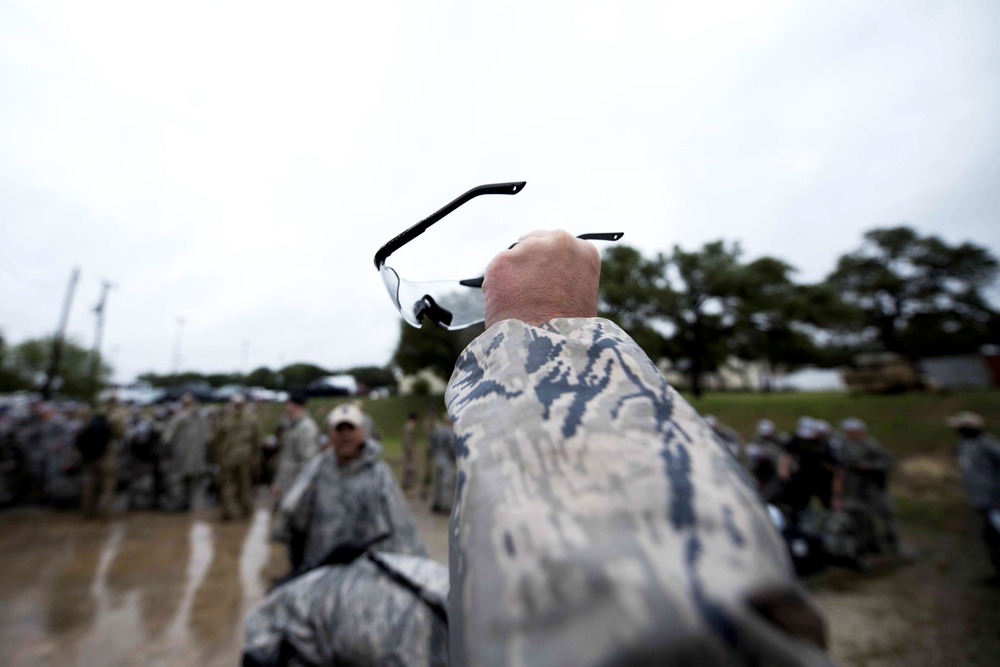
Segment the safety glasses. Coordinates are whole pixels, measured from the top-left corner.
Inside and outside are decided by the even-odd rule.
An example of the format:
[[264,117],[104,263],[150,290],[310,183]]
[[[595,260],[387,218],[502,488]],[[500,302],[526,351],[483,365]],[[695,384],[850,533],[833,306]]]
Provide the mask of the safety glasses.
[[[392,302],[407,323],[419,328],[425,318],[448,330],[459,330],[483,321],[485,310],[482,289],[483,277],[455,280],[443,280],[419,282],[408,281],[400,277],[396,270],[386,264],[386,260],[391,254],[419,236],[435,223],[476,197],[489,194],[513,195],[518,193],[525,187],[526,181],[483,185],[473,188],[429,216],[398,235],[381,247],[375,255],[374,261]],[[593,233],[580,235],[576,238],[592,240],[618,241],[624,233]]]

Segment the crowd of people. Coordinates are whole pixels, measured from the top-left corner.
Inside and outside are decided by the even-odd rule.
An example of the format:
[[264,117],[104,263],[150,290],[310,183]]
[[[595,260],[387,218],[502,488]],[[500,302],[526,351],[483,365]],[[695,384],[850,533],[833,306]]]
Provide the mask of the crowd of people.
[[[251,515],[256,487],[267,486],[274,501],[279,501],[308,461],[332,445],[336,431],[321,431],[307,410],[305,393],[292,393],[274,433],[263,435],[255,404],[236,394],[227,405],[198,405],[189,393],[173,404],[143,407],[120,404],[114,397],[95,410],[79,402],[19,396],[0,401],[0,507],[16,505],[47,505],[60,509],[80,509],[88,516],[103,516],[114,510],[159,510],[173,512],[216,506],[223,521]],[[433,511],[449,512],[454,488],[454,436],[445,419],[430,411],[421,428],[414,414],[415,429],[404,432],[405,466],[410,479],[405,489],[415,491],[421,462],[418,449],[428,450],[420,495],[425,499],[433,488]],[[357,400],[353,404],[362,415],[362,431],[378,446],[380,432]]]
[[[763,500],[780,512],[779,525],[790,540],[793,558],[800,569],[816,568],[824,564],[820,555],[861,566],[872,554],[899,555],[898,530],[888,489],[889,474],[894,464],[893,456],[868,431],[865,423],[858,418],[845,418],[835,428],[827,421],[806,416],[798,419],[791,433],[780,430],[771,419],[760,419],[748,443],[733,429],[722,423],[712,414],[705,418],[717,437],[752,476]],[[822,555],[810,546],[810,537],[821,547]]]

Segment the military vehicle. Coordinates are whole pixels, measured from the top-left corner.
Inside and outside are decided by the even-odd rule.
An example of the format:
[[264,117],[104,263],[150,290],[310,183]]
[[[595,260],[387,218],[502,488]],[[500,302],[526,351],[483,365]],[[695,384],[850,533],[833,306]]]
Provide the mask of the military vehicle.
[[924,391],[934,389],[931,381],[920,373],[915,365],[903,355],[889,352],[859,354],[855,358],[852,367],[842,371],[842,378],[850,393],[900,393],[910,391]]

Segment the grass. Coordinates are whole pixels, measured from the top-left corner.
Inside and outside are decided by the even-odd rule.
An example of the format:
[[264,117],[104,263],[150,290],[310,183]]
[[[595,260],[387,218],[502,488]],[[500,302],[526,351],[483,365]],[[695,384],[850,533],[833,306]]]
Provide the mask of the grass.
[[[954,459],[956,437],[944,423],[947,417],[961,410],[980,412],[995,428],[1000,414],[1000,391],[966,391],[939,395],[917,394],[878,396],[852,396],[841,393],[712,393],[697,399],[686,397],[701,414],[714,414],[749,440],[759,419],[770,418],[783,430],[792,431],[798,417],[805,415],[825,419],[835,425],[845,417],[856,417],[865,421],[870,431],[898,460],[890,483],[899,519],[919,530],[950,531],[960,529],[965,520],[964,498],[960,489]],[[444,412],[443,398],[439,396],[407,396],[374,400],[362,399],[364,407],[381,431],[386,460],[396,469],[401,465],[401,432],[408,412],[416,412],[422,419],[428,409]],[[285,405],[279,404],[262,404],[258,408],[265,434],[273,433]],[[336,405],[349,398],[311,400],[307,409],[322,427],[326,414]]]
[[865,421],[871,433],[899,459],[912,456],[953,457],[955,441],[954,433],[943,423],[947,417],[961,410],[971,410],[983,415],[988,421],[1000,415],[1000,391],[968,391],[940,395],[914,394],[875,396],[852,396],[841,393],[711,394],[698,399],[687,398],[701,414],[713,414],[748,438],[753,434],[758,419],[771,418],[781,430],[792,431],[799,416],[807,415],[827,420],[834,425],[846,417],[856,417]]

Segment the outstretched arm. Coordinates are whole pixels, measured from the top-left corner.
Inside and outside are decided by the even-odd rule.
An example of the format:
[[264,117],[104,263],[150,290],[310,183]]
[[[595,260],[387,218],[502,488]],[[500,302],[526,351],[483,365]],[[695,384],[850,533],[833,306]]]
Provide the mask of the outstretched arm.
[[445,397],[455,423],[459,481],[450,537],[451,588],[449,614],[451,658],[456,664],[496,665],[521,664],[730,664],[754,660],[776,664],[825,664],[822,623],[792,575],[783,546],[749,480],[689,404],[668,385],[643,351],[615,324],[595,317],[600,263],[594,247],[563,232],[537,232],[495,258],[486,272],[487,331],[462,352]]

